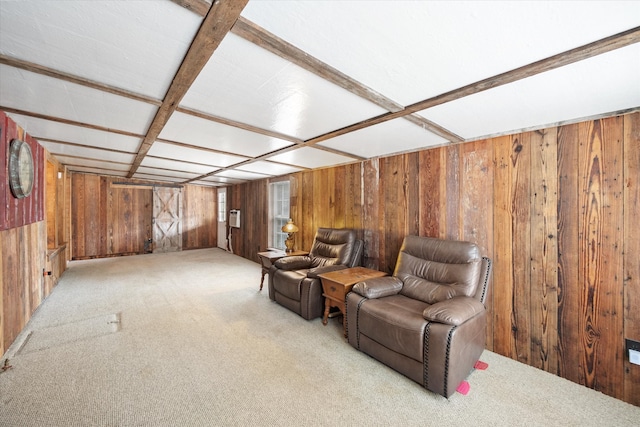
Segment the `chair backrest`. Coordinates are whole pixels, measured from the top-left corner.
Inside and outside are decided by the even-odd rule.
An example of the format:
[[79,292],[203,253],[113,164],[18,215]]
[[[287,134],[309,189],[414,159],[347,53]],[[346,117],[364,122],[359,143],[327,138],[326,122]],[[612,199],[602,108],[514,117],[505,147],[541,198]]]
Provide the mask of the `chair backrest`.
[[483,260],[479,247],[473,243],[469,242],[414,236],[406,236],[400,251],[393,275],[403,281],[403,287],[400,294],[432,304],[449,299],[455,296],[468,296],[486,298],[486,290],[478,295],[477,291],[480,283],[486,277],[481,277],[483,268]]
[[312,257],[313,267],[317,267],[336,264],[345,265],[349,265],[354,256],[354,252],[357,248],[356,241],[356,234],[354,230],[350,229],[319,228],[316,233],[309,256]]
[[491,279],[492,261],[487,257],[483,257],[482,260],[480,276],[480,282],[478,287],[476,291],[475,298],[479,300],[483,304],[486,306],[486,301],[489,287]]
[[348,267],[352,267],[361,266],[363,258],[364,250],[364,244],[363,240],[356,239],[354,244],[354,248],[352,252],[352,256],[348,264],[347,263]]

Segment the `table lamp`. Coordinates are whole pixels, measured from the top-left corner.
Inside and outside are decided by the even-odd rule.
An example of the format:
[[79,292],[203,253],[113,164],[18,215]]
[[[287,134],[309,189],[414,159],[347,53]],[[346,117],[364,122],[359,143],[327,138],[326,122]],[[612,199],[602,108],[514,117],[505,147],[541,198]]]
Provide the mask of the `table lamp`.
[[286,248],[286,252],[293,252],[294,248],[294,240],[293,235],[298,231],[298,227],[293,223],[292,219],[289,219],[287,223],[282,227],[282,231],[289,235],[285,241]]

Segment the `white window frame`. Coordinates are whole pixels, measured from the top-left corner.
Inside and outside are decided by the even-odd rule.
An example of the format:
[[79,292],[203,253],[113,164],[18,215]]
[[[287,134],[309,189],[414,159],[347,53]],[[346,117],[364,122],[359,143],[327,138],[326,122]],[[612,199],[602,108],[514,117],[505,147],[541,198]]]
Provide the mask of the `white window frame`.
[[226,222],[226,192],[218,192],[218,222]]
[[284,250],[286,248],[284,242],[287,237],[287,233],[282,232],[281,229],[287,222],[290,217],[290,184],[288,180],[272,182],[269,185],[269,236],[268,243],[270,247]]

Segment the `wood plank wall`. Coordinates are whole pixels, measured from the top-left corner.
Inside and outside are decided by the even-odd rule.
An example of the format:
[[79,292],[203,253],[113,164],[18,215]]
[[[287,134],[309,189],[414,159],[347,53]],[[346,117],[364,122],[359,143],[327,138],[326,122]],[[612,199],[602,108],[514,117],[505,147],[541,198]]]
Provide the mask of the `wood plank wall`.
[[240,210],[240,228],[227,229],[227,234],[231,233],[230,243],[233,253],[254,261],[258,262],[257,252],[266,250],[268,239],[268,180],[260,180],[229,187],[227,191],[227,211],[235,209]]
[[[56,251],[53,259],[47,259],[48,240],[47,235],[47,217],[45,209],[45,196],[49,196],[45,189],[45,164],[48,153],[13,120],[0,111],[0,196],[0,355],[4,354],[27,323],[36,309],[50,293],[66,266],[66,253],[64,249]],[[35,175],[34,187],[31,196],[18,200],[11,195],[6,175],[9,142],[14,138],[19,138],[29,142],[34,157]],[[42,273],[53,268],[56,273],[45,277]],[[54,234],[59,230],[51,229]]]
[[[148,187],[131,187],[114,186],[113,182],[142,183],[136,180],[79,173],[73,173],[71,190],[73,227],[72,234],[73,260],[131,254],[145,254],[145,241],[153,237],[153,191]],[[210,247],[215,247],[217,235],[217,189],[207,187],[186,185],[183,189],[183,250]]]
[[183,224],[182,228],[183,242],[183,249],[192,249],[216,247],[217,243],[217,189],[215,188],[193,185],[186,185],[183,191]]
[[[301,230],[296,235],[297,248],[308,249],[318,226],[356,228],[365,241],[366,266],[392,272],[403,237],[409,234],[475,241],[494,262],[493,283],[488,304],[490,315],[487,342],[488,349],[633,404],[640,406],[640,366],[629,364],[623,338],[640,339],[640,228],[633,223],[640,215],[640,113],[625,115],[366,161],[355,164],[291,175],[291,216]],[[267,246],[268,180],[230,187],[231,207],[242,209],[243,228],[234,234],[234,253],[256,261],[256,252]]]
[[27,323],[34,311],[49,293],[51,289],[46,289],[43,274],[46,252],[46,228],[44,220],[23,226],[0,231],[0,294],[2,305],[0,309],[0,355],[6,351]]

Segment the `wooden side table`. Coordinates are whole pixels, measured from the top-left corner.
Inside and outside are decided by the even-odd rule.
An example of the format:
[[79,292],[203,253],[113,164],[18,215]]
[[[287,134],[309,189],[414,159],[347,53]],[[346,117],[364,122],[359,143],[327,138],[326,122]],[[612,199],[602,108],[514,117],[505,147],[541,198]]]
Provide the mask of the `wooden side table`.
[[343,315],[343,330],[346,336],[345,302],[346,296],[355,284],[372,278],[386,276],[387,274],[381,271],[374,270],[363,267],[355,267],[321,274],[318,276],[321,278],[325,300],[325,309],[322,324],[327,325],[330,307],[337,307]]
[[263,284],[265,275],[269,273],[270,268],[278,259],[290,256],[308,255],[310,253],[307,251],[300,251],[286,252],[282,250],[271,250],[263,252],[258,252],[257,254],[260,260],[261,265],[262,269],[262,274],[260,286],[260,292],[263,288]]

